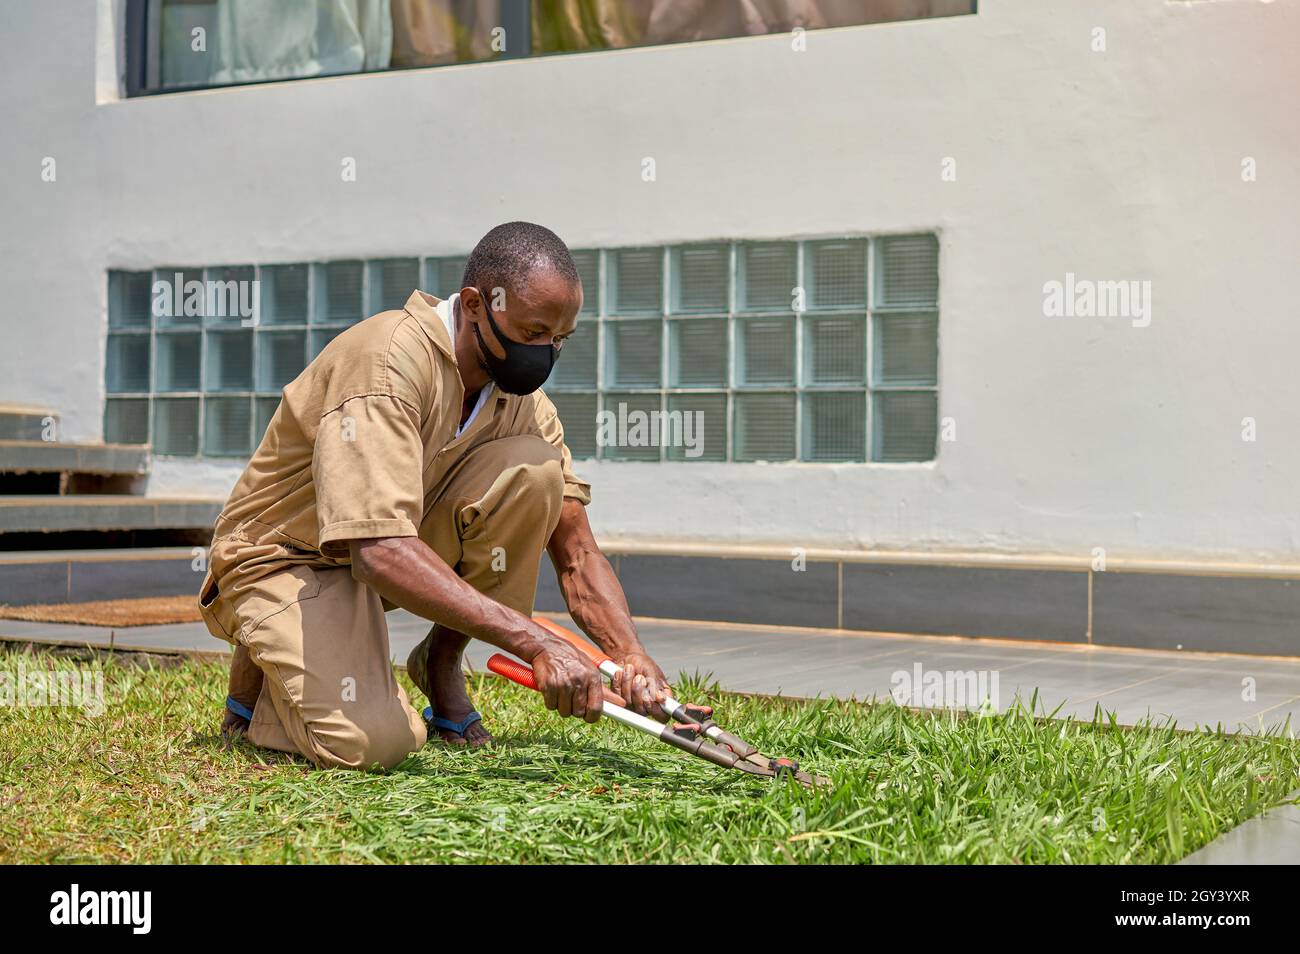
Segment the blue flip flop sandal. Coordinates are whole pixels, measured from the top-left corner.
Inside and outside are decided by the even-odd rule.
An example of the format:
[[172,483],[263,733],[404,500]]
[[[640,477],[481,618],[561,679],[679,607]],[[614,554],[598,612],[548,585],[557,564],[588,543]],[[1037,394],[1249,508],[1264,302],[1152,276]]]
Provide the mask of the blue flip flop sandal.
[[232,697],[228,696],[225,702],[225,707],[233,713],[250,722],[253,720],[254,715],[253,711],[236,700]]
[[422,715],[427,725],[456,733],[463,736],[467,728],[476,721],[481,721],[481,715],[476,711],[472,711],[459,723],[446,718],[433,716],[431,705],[423,710]]

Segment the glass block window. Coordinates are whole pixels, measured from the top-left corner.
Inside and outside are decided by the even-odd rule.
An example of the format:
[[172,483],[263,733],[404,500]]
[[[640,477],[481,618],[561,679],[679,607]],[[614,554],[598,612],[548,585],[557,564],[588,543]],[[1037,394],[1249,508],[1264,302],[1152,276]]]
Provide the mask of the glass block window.
[[252,410],[248,399],[232,397],[211,397],[204,400],[204,424],[203,445],[204,453],[211,456],[232,456],[247,453]]
[[261,269],[262,302],[261,321],[271,324],[306,325],[308,320],[310,265],[294,265],[271,266]]
[[383,311],[403,308],[412,291],[420,286],[420,263],[418,258],[400,258],[368,262],[370,302],[366,309],[366,314],[374,314]]
[[796,443],[795,426],[797,410],[797,396],[793,393],[741,393],[735,396],[735,459],[745,461],[774,460],[788,460],[796,457]]
[[577,250],[572,252],[572,256],[584,289],[584,299],[581,315],[593,315],[598,314],[598,300],[600,285],[600,253],[590,250]]
[[[718,461],[909,462],[933,460],[936,452],[938,403],[938,240],[933,234],[784,241],[726,242],[574,252],[587,294],[577,331],[567,342],[546,389],[558,408],[573,456],[618,460]],[[643,443],[636,423],[659,411],[655,444]],[[682,430],[686,420],[702,424],[702,434]]]
[[268,330],[257,336],[261,359],[258,363],[257,390],[263,392],[278,391],[293,380],[305,368],[306,342],[306,330]]
[[739,300],[741,311],[794,311],[797,301],[797,256],[798,248],[796,243],[745,244],[740,250]]
[[153,406],[154,415],[153,428],[153,446],[157,453],[164,455],[193,456],[199,452],[199,399],[169,397],[156,399]]
[[113,434],[117,443],[142,444],[149,442],[149,424],[150,400],[141,398],[111,399],[107,404],[105,420],[105,432]]
[[316,281],[318,288],[316,322],[323,323],[351,322],[361,319],[364,308],[364,280],[367,272],[362,261],[338,261],[316,266]]
[[607,263],[611,270],[610,309],[614,314],[627,315],[641,313],[662,314],[663,248],[644,248],[622,249],[607,253]]
[[104,434],[106,442],[149,443],[160,456],[249,457],[260,441],[279,404],[280,393],[328,343],[357,321],[383,310],[402,307],[417,286],[442,294],[444,290],[431,283],[452,275],[446,295],[459,288],[465,257],[418,257],[302,263],[161,268],[150,271],[112,271],[108,276],[108,332],[106,349]]
[[423,284],[419,287],[440,299],[448,299],[463,287],[462,283],[467,257],[430,258],[425,260]]
[[938,249],[937,238],[932,235],[885,237],[877,242],[878,264],[877,307],[933,306],[937,302],[938,288],[937,257]]
[[687,246],[674,249],[671,260],[677,280],[673,286],[673,311],[677,313],[705,313],[726,314],[729,310],[730,272],[730,249],[726,244],[717,245]]
[[658,388],[660,384],[662,359],[661,352],[663,325],[659,319],[624,321],[612,324],[607,328],[608,342],[607,352],[608,364],[606,378],[611,385],[618,387],[641,387]]
[[252,372],[253,332],[249,330],[215,332],[207,335],[206,352],[207,365],[206,372],[207,390],[220,391],[247,391],[252,389]]
[[[576,332],[567,340],[546,390],[557,407],[574,457],[640,461],[712,461],[907,462],[932,460],[936,451],[938,410],[938,240],[933,234],[782,241],[728,242],[574,251],[585,294]],[[249,457],[279,405],[280,391],[350,325],[377,311],[401,307],[416,286],[444,298],[461,288],[464,255],[115,271],[108,275],[105,440],[152,444],[157,455]]]

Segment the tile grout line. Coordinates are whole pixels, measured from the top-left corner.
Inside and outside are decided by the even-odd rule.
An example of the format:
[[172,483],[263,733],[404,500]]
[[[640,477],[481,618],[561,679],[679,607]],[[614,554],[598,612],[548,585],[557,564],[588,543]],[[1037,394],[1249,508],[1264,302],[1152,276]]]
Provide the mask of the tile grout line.
[[[784,669],[785,673],[801,675],[814,672],[821,669],[837,667],[842,667],[846,664],[844,660],[833,660],[833,661],[811,665]],[[909,648],[903,648],[884,652],[864,657],[859,660],[853,660],[854,663],[872,661],[909,652]]]
[[1300,701],[1300,695],[1297,695],[1253,714],[1250,718],[1255,719],[1259,719],[1270,712],[1293,703]]
[[1068,697],[1067,702],[1071,704],[1079,704],[1089,701],[1096,701],[1112,694],[1141,686],[1174,674],[1171,670],[1137,681],[1083,697]]

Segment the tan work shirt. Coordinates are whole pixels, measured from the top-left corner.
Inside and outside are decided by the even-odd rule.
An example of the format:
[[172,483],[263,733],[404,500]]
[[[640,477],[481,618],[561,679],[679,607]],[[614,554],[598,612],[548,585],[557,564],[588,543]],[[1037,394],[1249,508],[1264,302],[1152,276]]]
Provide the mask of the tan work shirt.
[[[591,487],[575,475],[555,406],[541,391],[519,397],[495,389],[470,426],[457,438],[465,393],[446,326],[435,310],[440,300],[416,290],[401,311],[380,312],[343,332],[288,386],[264,436],[217,521],[209,571],[223,592],[212,608],[219,618],[240,586],[226,576],[260,575],[290,563],[324,567],[348,564],[348,540],[390,536],[415,536],[445,477],[468,452],[483,443],[505,437],[537,434],[561,451],[565,496],[588,504]],[[211,599],[205,582],[204,601]]]

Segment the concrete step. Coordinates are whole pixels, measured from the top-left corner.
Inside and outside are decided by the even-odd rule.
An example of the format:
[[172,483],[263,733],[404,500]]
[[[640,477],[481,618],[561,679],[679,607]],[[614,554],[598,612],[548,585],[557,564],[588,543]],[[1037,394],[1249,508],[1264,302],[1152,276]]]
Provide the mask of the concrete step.
[[37,440],[0,440],[0,473],[77,473],[103,475],[143,476],[150,472],[150,453],[147,445],[95,444],[62,443]]
[[113,494],[97,494],[81,496],[27,495],[0,496],[0,534],[27,532],[194,530],[210,530],[225,501],[199,498],[160,498]]
[[[0,440],[43,441],[48,437],[57,434],[58,413],[45,407],[10,403],[0,403]],[[52,421],[52,425],[46,423]]]
[[170,547],[145,549],[0,552],[0,603],[11,605],[81,602],[139,597],[197,594],[203,577],[202,548]]

